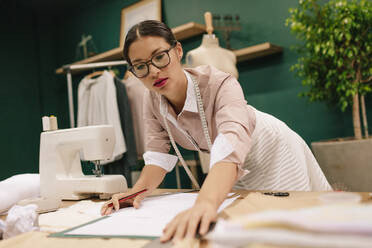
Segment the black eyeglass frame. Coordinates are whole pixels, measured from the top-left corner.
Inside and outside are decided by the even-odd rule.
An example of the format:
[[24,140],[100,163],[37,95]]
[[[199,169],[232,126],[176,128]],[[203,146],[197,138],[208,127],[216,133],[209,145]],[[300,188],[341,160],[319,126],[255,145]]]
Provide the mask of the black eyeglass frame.
[[[175,43],[168,49],[161,51],[160,51],[155,54],[148,60],[144,62],[138,63],[136,65],[140,64],[144,64],[147,68],[147,73],[144,75],[140,77],[136,74],[133,67],[134,67],[134,65],[130,65],[128,69],[130,71],[138,78],[143,78],[149,75],[150,71],[149,63],[150,65],[150,63],[155,67],[159,69],[160,69],[164,68],[170,64],[171,60],[169,53],[177,44],[177,42],[173,42]],[[169,59],[169,62],[165,65],[160,67],[156,65],[152,62],[153,58],[162,53],[166,52],[164,53],[166,53]]]

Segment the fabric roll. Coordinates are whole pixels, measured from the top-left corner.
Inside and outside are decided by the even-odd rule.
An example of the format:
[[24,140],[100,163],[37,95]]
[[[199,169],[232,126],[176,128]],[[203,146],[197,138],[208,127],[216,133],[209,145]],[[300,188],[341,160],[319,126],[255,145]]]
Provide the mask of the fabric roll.
[[18,174],[4,180],[0,182],[0,213],[4,212],[11,208],[15,204],[21,200],[29,198],[35,198],[40,196],[40,178],[39,174]]

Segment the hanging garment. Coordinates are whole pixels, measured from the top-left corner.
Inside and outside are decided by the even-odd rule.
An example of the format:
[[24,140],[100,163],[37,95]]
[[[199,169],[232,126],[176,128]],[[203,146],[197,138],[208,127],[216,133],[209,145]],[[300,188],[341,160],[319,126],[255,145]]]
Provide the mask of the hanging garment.
[[145,150],[144,126],[143,117],[143,99],[144,93],[146,89],[140,80],[134,76],[129,76],[128,78],[123,80],[124,83],[127,90],[127,94],[129,99],[129,101],[131,108],[134,130],[135,139],[138,156],[142,156]]
[[114,82],[114,77],[107,70],[102,75],[97,78],[92,79],[88,78],[84,78],[80,83],[78,89],[78,117],[77,124],[79,127],[84,126],[108,124],[114,126],[115,140],[116,140],[112,158],[110,160],[102,162],[104,164],[120,159],[127,150],[120,121],[116,92],[116,88]]
[[120,174],[124,175],[127,181],[128,186],[131,187],[132,186],[131,173],[131,166],[137,165],[137,155],[135,137],[133,129],[133,125],[131,109],[126,88],[124,84],[117,78],[114,79],[117,95],[117,99],[118,107],[120,115],[120,119],[121,125],[125,139],[127,150],[126,152],[120,160],[105,165],[104,170],[105,174]]

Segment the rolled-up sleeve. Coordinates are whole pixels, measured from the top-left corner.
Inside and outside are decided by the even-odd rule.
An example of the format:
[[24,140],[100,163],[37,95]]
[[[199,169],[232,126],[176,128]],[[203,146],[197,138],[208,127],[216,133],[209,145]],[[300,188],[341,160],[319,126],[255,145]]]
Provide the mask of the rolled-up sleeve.
[[215,118],[218,134],[212,146],[211,153],[210,168],[218,162],[229,162],[237,164],[239,169],[239,178],[243,173],[247,173],[247,171],[244,172],[241,167],[244,163],[247,154],[251,148],[252,144],[251,137],[255,124],[255,115],[253,110],[246,103],[242,89],[238,81],[233,77],[228,77],[221,85],[216,95],[214,108],[215,112]]
[[155,165],[161,167],[169,172],[173,169],[176,164],[178,160],[177,156],[169,154],[170,146],[170,142],[169,137],[167,131],[163,127],[158,119],[154,114],[154,109],[152,96],[147,89],[144,95],[143,110],[144,121],[145,141],[145,152],[143,156],[145,165]]
[[178,157],[174,155],[156,152],[148,151],[143,154],[145,165],[155,165],[160,167],[164,169],[169,172],[170,171],[173,169],[176,164],[178,160]]

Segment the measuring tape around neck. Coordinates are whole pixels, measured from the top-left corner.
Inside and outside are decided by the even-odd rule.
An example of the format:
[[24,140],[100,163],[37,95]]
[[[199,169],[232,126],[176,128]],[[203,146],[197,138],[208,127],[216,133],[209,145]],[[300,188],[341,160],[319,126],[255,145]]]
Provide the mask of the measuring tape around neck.
[[198,111],[200,116],[203,132],[206,139],[209,151],[210,152],[211,152],[212,144],[208,129],[208,127],[204,110],[203,104],[199,87],[197,82],[194,77],[195,76],[190,75],[191,78],[193,82],[194,90],[196,97],[198,107]]
[[[203,132],[206,139],[209,151],[211,151],[212,144],[209,133],[202,100],[200,90],[197,82],[194,77],[195,76],[190,75],[192,80],[196,97],[198,107],[198,111],[200,116]],[[169,127],[166,116],[164,114],[163,117],[164,121],[170,140],[172,145],[182,165],[190,179],[197,189],[201,189],[197,181],[191,172],[183,158],[176,144],[172,134]]]

